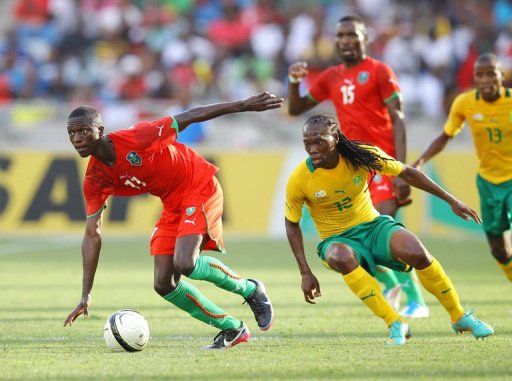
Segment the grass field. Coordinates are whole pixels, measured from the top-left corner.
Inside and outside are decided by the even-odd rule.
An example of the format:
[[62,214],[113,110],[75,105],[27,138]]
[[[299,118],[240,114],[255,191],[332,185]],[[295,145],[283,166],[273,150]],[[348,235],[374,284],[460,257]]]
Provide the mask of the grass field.
[[[225,351],[206,352],[199,349],[212,341],[216,330],[192,319],[156,295],[152,289],[152,260],[148,254],[145,239],[125,241],[106,236],[96,279],[89,319],[80,319],[70,328],[62,328],[62,322],[79,300],[81,283],[80,238],[65,240],[41,240],[33,242],[2,239],[0,245],[0,379],[35,380],[129,379],[222,380],[244,379],[251,380],[404,379],[497,380],[512,379],[512,288],[492,260],[483,239],[464,241],[425,240],[432,253],[438,257],[457,287],[464,305],[478,308],[477,315],[494,326],[496,335],[483,341],[477,341],[469,335],[456,336],[451,330],[448,317],[429,294],[426,298],[431,308],[431,318],[411,322],[413,338],[402,348],[386,348],[387,328],[351,294],[339,276],[323,268],[315,256],[313,243],[308,244],[309,260],[321,284],[323,295],[315,306],[303,302],[298,271],[286,242],[226,239],[229,255],[222,259],[240,274],[259,278],[265,282],[275,307],[276,318],[272,330],[266,333],[259,332],[248,307],[241,305],[242,299],[205,283],[194,282],[208,296],[228,311],[246,322],[254,335],[250,342]],[[140,353],[112,352],[105,347],[102,337],[103,324],[112,311],[130,306],[142,312],[152,328],[150,345]]]

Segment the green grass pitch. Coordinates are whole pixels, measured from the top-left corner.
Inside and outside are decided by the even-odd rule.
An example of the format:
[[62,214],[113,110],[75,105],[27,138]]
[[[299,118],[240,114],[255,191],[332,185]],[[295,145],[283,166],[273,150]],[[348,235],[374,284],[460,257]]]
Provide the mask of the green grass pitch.
[[[450,328],[448,316],[431,295],[425,296],[432,312],[430,318],[410,321],[413,338],[402,348],[386,348],[387,327],[350,293],[340,276],[323,268],[316,257],[313,243],[307,243],[309,260],[321,284],[323,295],[315,306],[305,303],[300,288],[300,278],[291,252],[284,241],[226,239],[229,254],[221,260],[244,276],[256,277],[264,281],[274,304],[276,317],[273,328],[264,334],[258,330],[248,307],[241,305],[242,299],[204,282],[193,282],[209,297],[230,313],[244,320],[252,331],[253,338],[249,343],[221,352],[201,351],[201,346],[210,343],[217,331],[191,318],[157,296],[152,289],[153,270],[145,239],[110,238],[107,232],[96,278],[89,319],[80,318],[71,328],[62,328],[62,322],[79,300],[81,283],[80,238],[29,241],[3,238],[0,244],[0,379],[19,380],[110,380],[119,379],[142,380],[258,380],[423,379],[512,380],[512,287],[491,258],[482,236],[469,240],[425,240],[427,247],[442,263],[459,291],[463,305],[477,308],[477,316],[494,326],[496,334],[484,341],[476,341],[469,333],[458,337]],[[147,349],[138,353],[113,352],[105,347],[102,337],[103,324],[111,312],[126,307],[136,308],[147,318],[151,327],[151,339]]]

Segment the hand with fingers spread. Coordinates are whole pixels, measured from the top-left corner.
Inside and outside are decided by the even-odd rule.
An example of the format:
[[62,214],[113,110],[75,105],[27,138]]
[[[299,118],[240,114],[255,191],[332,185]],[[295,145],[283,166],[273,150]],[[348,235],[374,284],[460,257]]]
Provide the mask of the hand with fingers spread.
[[313,300],[317,297],[321,297],[321,292],[319,283],[316,277],[311,273],[306,274],[302,275],[302,282],[301,286],[304,296],[305,301],[311,304],[315,304],[317,303]]
[[461,201],[455,198],[454,198],[449,202],[453,212],[458,216],[466,220],[466,221],[470,221],[472,219],[477,223],[481,223],[482,221],[479,215],[471,208]]
[[70,327],[74,321],[82,314],[86,317],[88,316],[88,308],[90,301],[90,296],[86,296],[88,297],[82,297],[81,301],[80,302],[74,310],[70,313],[62,325],[65,327],[69,325]]
[[290,79],[293,83],[297,83],[303,78],[308,75],[309,71],[308,68],[308,64],[305,62],[297,62],[292,64],[289,68],[288,73]]
[[284,100],[283,98],[277,98],[275,95],[268,92],[264,92],[257,95],[248,98],[242,101],[242,105],[243,111],[262,111],[279,108],[283,106]]

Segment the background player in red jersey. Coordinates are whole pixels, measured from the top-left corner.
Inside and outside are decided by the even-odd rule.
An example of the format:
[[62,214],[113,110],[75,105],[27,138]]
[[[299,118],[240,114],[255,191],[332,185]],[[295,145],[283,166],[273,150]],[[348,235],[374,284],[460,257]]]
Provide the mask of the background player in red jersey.
[[[335,44],[337,52],[342,64],[324,69],[305,97],[299,94],[299,83],[308,73],[307,65],[304,61],[292,64],[289,69],[289,114],[299,115],[326,100],[331,100],[335,106],[341,130],[348,138],[377,146],[391,156],[402,162],[406,161],[406,137],[400,90],[396,76],[390,67],[366,54],[367,34],[365,24],[359,16],[349,15],[340,19],[337,25]],[[407,296],[407,307],[402,310],[401,314],[408,317],[427,317],[429,313],[419,287],[410,274],[397,272],[381,267],[376,277],[386,285],[385,295],[395,308],[399,307],[400,289],[404,290]],[[401,178],[376,175],[371,182],[369,188],[373,204],[381,214],[395,216],[398,208],[409,203],[410,188]]]
[[198,255],[202,249],[224,251],[222,236],[222,223],[223,199],[222,190],[214,174],[219,170],[191,149],[176,141],[179,132],[192,123],[204,121],[229,113],[267,110],[282,107],[283,99],[265,92],[242,101],[215,104],[196,108],[171,117],[166,117],[151,123],[147,122],[139,123],[131,128],[106,135],[99,112],[90,106],[81,106],[72,111],[68,118],[67,128],[70,140],[81,157],[90,157],[83,186],[87,211],[86,229],[82,245],[83,267],[82,297],[79,303],[64,321],[64,326],[69,325],[81,314],[88,315],[88,308],[101,246],[101,232],[102,212],[109,195],[129,196],[149,193],[160,198],[163,204],[163,211],[151,237],[150,250],[154,258],[154,289],[163,298],[198,319],[221,330],[214,340],[206,349],[223,349],[248,340],[251,335],[244,323],[225,312],[204,296],[196,287],[180,279],[182,274],[192,279],[209,281],[219,287],[242,296],[252,309],[259,327],[263,330],[269,329],[273,319],[273,310],[263,285],[260,281],[242,278],[216,258]]

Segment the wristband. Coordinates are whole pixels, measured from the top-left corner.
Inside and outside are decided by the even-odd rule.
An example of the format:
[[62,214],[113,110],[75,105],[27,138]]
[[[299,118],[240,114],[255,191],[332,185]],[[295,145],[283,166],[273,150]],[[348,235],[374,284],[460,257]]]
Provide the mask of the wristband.
[[303,77],[297,77],[290,75],[288,75],[289,83],[292,84],[299,84],[301,82],[302,78]]

